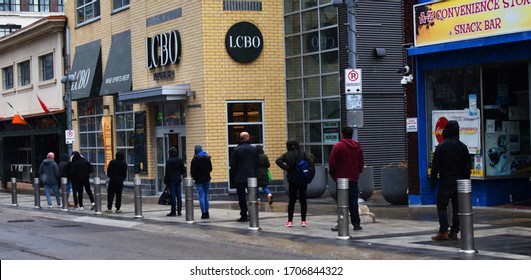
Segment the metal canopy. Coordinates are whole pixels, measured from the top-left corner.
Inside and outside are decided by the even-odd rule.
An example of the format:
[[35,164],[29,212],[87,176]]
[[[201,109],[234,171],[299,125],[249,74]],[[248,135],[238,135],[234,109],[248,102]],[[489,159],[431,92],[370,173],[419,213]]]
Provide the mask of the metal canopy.
[[134,103],[147,103],[154,102],[177,101],[182,101],[186,99],[194,94],[190,89],[190,84],[179,84],[181,85],[167,86],[162,86],[154,88],[144,89],[122,93],[119,93],[119,101],[130,101]]

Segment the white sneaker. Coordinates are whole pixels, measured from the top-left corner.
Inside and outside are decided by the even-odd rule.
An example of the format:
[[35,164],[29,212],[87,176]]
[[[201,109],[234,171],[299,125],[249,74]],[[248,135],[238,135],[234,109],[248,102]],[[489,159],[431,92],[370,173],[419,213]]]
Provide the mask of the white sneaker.
[[48,207],[51,208],[54,206],[51,204],[49,204]]
[[58,208],[61,208],[62,206],[62,204],[58,204]]
[[84,207],[80,207],[76,210],[80,211],[84,211]]

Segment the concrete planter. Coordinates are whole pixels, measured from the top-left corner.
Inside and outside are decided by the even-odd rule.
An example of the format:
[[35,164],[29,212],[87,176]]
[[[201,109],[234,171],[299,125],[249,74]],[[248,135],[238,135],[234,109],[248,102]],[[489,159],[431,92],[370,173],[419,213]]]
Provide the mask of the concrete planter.
[[384,199],[388,202],[392,204],[399,205],[408,205],[408,171],[407,167],[394,166],[392,167],[383,167],[381,170],[381,192]]
[[[310,184],[308,184],[307,194],[307,198],[319,198],[325,193],[327,184],[327,175],[326,168],[323,166],[315,166],[315,176]],[[287,195],[289,192],[289,185],[286,179],[286,176],[284,176],[284,187]]]
[[[360,195],[359,197],[364,200],[368,200],[372,196],[374,192],[374,166],[365,166],[360,176],[360,180],[359,180],[358,184]],[[328,176],[328,186],[330,194],[336,201],[337,199],[337,186],[335,182],[329,174]]]

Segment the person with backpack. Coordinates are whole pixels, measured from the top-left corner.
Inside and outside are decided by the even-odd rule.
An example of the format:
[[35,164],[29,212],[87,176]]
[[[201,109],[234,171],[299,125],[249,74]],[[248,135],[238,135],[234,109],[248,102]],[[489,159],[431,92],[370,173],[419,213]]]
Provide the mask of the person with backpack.
[[287,172],[287,179],[289,186],[288,220],[285,225],[287,227],[292,227],[295,205],[298,195],[301,208],[301,226],[306,228],[307,224],[306,218],[307,210],[307,187],[313,178],[315,173],[314,158],[312,154],[300,150],[299,142],[295,140],[289,140],[286,142],[287,152],[277,158],[275,162],[279,167]]
[[[350,219],[354,230],[362,230],[360,223],[358,200],[359,194],[359,190],[358,183],[360,175],[364,167],[364,160],[362,148],[360,143],[352,139],[353,133],[353,128],[348,126],[342,127],[342,139],[334,145],[329,156],[329,173],[336,183],[338,178],[347,178],[349,182],[349,205]],[[332,232],[339,230],[337,225],[331,228]]]

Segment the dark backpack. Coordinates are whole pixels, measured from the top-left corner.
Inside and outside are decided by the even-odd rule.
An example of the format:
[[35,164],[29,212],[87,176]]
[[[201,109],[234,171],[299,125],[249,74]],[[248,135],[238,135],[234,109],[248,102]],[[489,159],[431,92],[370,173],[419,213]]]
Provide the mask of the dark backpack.
[[315,174],[314,173],[309,162],[303,159],[301,159],[296,165],[295,167],[296,171],[294,177],[294,182],[302,184],[307,184],[311,183],[312,179],[313,179]]

